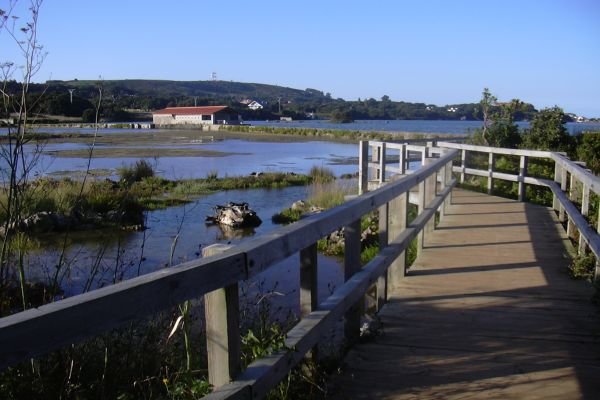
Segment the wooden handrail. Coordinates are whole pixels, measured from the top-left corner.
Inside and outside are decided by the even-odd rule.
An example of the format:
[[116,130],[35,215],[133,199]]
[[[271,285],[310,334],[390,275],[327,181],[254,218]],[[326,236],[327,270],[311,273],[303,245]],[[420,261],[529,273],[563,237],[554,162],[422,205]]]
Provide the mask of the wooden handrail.
[[[464,183],[465,175],[474,175],[488,178],[488,192],[491,193],[493,189],[493,179],[499,179],[519,183],[519,201],[525,201],[525,184],[548,187],[553,192],[553,208],[558,212],[559,220],[563,223],[567,218],[567,233],[570,237],[574,237],[574,231],[579,232],[579,243],[577,250],[579,254],[585,254],[587,248],[593,253],[596,259],[596,265],[593,281],[600,284],[600,214],[598,218],[596,232],[592,228],[584,216],[588,215],[590,199],[590,191],[600,196],[600,177],[594,175],[582,167],[582,163],[569,160],[564,153],[521,149],[511,149],[444,142],[437,142],[438,146],[461,151],[461,166],[453,166],[453,171],[460,174],[460,182]],[[529,157],[541,158],[555,161],[555,172],[553,180],[531,177],[527,176],[527,165]],[[519,175],[502,173],[493,170],[494,160],[494,155],[507,155],[520,157]],[[488,170],[483,170],[466,167],[467,152],[489,153]],[[575,183],[579,181],[582,185],[581,202],[580,210],[573,203],[571,197]],[[565,193],[568,183],[570,183],[570,194]]]
[[[423,230],[426,224],[432,221],[437,209],[442,207],[456,181],[445,178],[457,151],[449,149],[413,173],[336,207],[248,241],[217,255],[192,261],[135,278],[113,285],[22,312],[0,319],[0,369],[70,344],[89,338],[181,303],[186,300],[231,287],[268,269],[276,263],[298,252],[307,257],[319,239],[342,227],[350,227],[348,241],[358,243],[356,224],[363,215],[386,206],[393,212],[393,207],[406,207],[407,202],[393,202],[400,197],[407,198],[410,190],[427,181],[431,182],[427,201],[416,220],[395,237],[390,237],[388,246],[383,246],[379,255],[365,268],[361,269],[355,253],[357,246],[351,246],[346,268],[357,272],[347,274],[347,282],[330,299],[317,305],[312,304],[312,310],[288,336],[290,341],[295,338],[297,346],[304,342],[307,350],[317,343],[312,339],[320,335],[314,329],[302,336],[302,331],[314,323],[316,329],[348,312],[364,294],[368,286],[380,277],[388,267],[406,248],[410,240]],[[262,393],[270,387],[273,379],[256,372],[265,369],[254,365],[242,375],[254,374],[260,385],[254,385],[252,391]],[[439,174],[444,174],[443,187],[436,189]],[[316,317],[320,312],[333,316],[317,321]],[[255,365],[266,365],[271,357]],[[284,374],[292,367],[287,364]],[[224,368],[234,372],[237,368]],[[230,356],[225,352],[220,357]]]

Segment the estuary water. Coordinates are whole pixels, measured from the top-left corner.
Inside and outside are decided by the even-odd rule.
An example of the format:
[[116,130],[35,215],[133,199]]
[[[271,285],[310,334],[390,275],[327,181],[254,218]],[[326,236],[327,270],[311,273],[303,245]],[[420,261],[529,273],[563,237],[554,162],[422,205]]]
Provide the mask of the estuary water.
[[[62,287],[67,296],[150,272],[198,257],[203,247],[216,243],[239,243],[252,237],[278,229],[270,220],[272,215],[291,205],[294,201],[308,198],[308,187],[281,189],[232,190],[201,197],[186,205],[146,213],[148,230],[141,232],[124,232],[119,234],[101,231],[73,233],[67,242],[66,256],[69,264],[62,281]],[[283,172],[306,173],[314,165],[330,168],[337,175],[357,172],[358,148],[356,144],[335,143],[323,141],[257,141],[249,139],[228,139],[206,143],[137,143],[128,147],[110,146],[110,149],[126,151],[138,147],[196,149],[224,152],[224,156],[180,157],[158,157],[153,160],[159,175],[170,179],[203,178],[214,171],[220,176],[248,175],[252,172]],[[254,122],[271,126],[380,131],[464,134],[480,126],[480,122],[464,121],[357,121],[351,124],[334,124],[324,121],[300,121],[296,122]],[[287,310],[298,310],[299,261],[296,255],[264,273],[251,283],[255,291],[265,290],[277,292],[277,301]],[[71,143],[47,143],[32,174],[39,177],[50,174],[68,176],[87,167],[87,158],[61,157],[61,151],[87,149],[90,144],[80,141]],[[213,206],[230,202],[248,202],[264,222],[254,230],[228,232],[216,226],[207,226],[204,222],[206,215],[211,215]],[[60,255],[63,235],[38,238],[42,249],[29,254],[29,277],[45,282],[54,272],[53,268]],[[319,256],[319,296],[327,296],[344,278],[337,259]],[[106,177],[116,178],[116,171],[120,166],[132,164],[140,157],[113,157],[109,155],[91,159],[91,169],[106,170]],[[99,131],[101,135],[151,133],[155,130],[137,130],[108,129]],[[600,124],[567,124],[570,132],[577,133],[583,130],[600,130]],[[89,129],[43,128],[44,132],[94,133]],[[170,131],[175,137],[184,132]]]

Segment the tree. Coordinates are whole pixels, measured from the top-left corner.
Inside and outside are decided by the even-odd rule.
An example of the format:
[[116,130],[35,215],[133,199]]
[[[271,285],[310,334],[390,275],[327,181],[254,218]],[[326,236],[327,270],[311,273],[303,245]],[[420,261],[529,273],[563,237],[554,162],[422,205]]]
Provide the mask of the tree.
[[530,149],[568,152],[572,150],[572,146],[573,142],[564,125],[567,121],[566,115],[560,107],[555,107],[543,109],[536,114],[531,122],[530,128],[526,130],[523,139],[523,147]]
[[500,105],[498,111],[494,112],[491,117],[492,122],[489,128],[488,137],[488,141],[490,145],[495,147],[516,148],[521,142],[521,138],[518,127],[514,122],[514,116],[521,108],[523,104],[520,100],[514,99],[509,103]]
[[585,162],[587,167],[596,175],[600,174],[600,132],[584,132],[580,137],[581,142],[577,148],[577,155],[578,159]]
[[517,99],[513,99],[510,103],[497,104],[497,98],[490,93],[489,89],[484,88],[482,99],[479,104],[479,110],[483,118],[483,124],[482,128],[476,130],[471,139],[474,144],[497,147],[512,148],[518,147],[521,142],[521,138],[518,127],[515,123],[515,116],[523,107],[524,103]]
[[[25,236],[17,230],[24,217],[30,175],[40,153],[39,149],[28,153],[25,146],[29,143],[28,125],[31,121],[29,113],[38,106],[40,97],[33,98],[28,94],[33,78],[39,70],[46,55],[37,38],[39,11],[43,0],[31,0],[29,9],[30,17],[22,26],[19,19],[11,13],[16,3],[9,1],[9,10],[0,10],[0,32],[8,35],[16,47],[23,64],[17,65],[13,62],[0,62],[1,79],[0,86],[1,117],[8,119],[7,138],[0,147],[0,181],[0,211],[3,215],[0,255],[0,288],[7,283],[9,276],[9,260],[12,254],[17,254],[17,266],[20,278],[23,307],[26,308],[24,269],[22,258],[25,242],[17,239]],[[21,69],[22,81],[16,86],[19,90],[11,91],[8,86],[16,69]]]
[[482,94],[482,98],[479,103],[480,111],[482,115],[483,119],[483,125],[481,134],[484,144],[490,145],[488,134],[488,128],[490,124],[490,115],[492,108],[497,102],[497,98],[491,94],[488,88],[484,88],[484,90]]

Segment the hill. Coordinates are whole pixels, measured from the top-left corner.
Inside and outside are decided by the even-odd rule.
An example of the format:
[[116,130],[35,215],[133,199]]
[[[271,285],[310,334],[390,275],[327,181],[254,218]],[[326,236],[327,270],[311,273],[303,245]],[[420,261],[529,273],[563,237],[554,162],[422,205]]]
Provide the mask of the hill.
[[[33,85],[30,89],[32,93],[44,93],[38,112],[46,114],[88,118],[94,115],[91,111],[98,96],[98,84],[102,86],[103,99],[102,116],[105,121],[125,121],[139,118],[139,111],[151,111],[169,106],[218,105],[227,105],[238,111],[245,120],[278,119],[282,116],[290,117],[294,119],[319,118],[327,119],[342,115],[347,119],[412,119],[435,120],[467,120],[482,119],[476,103],[445,105],[441,106],[430,104],[392,101],[387,95],[378,100],[372,98],[354,101],[347,101],[343,99],[333,99],[330,94],[316,89],[298,89],[267,84],[226,81],[184,81],[129,79],[125,80],[105,80],[100,82],[89,80],[72,80],[68,81],[52,80],[45,83]],[[537,110],[530,104],[525,104],[515,119],[530,119]],[[243,100],[255,100],[261,103],[264,108],[260,110],[249,110]],[[69,89],[75,89],[71,100]]]

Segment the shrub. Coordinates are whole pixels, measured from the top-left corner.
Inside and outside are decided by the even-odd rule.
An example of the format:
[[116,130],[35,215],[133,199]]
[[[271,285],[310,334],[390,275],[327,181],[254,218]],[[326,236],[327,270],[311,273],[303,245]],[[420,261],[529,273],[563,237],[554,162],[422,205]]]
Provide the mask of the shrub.
[[327,183],[331,182],[335,180],[335,176],[332,170],[328,168],[322,167],[314,166],[309,170],[309,175],[312,179],[314,183]]
[[594,274],[596,260],[593,254],[589,254],[585,255],[579,255],[574,258],[569,268],[571,277],[575,279],[584,279],[588,280],[592,278]]
[[134,165],[130,166],[125,166],[118,169],[118,173],[122,181],[129,185],[135,182],[141,181],[144,178],[153,177],[155,174],[154,168],[146,159],[142,159],[136,161]]

